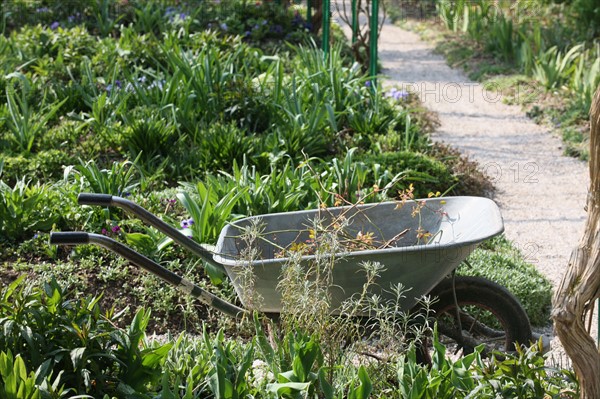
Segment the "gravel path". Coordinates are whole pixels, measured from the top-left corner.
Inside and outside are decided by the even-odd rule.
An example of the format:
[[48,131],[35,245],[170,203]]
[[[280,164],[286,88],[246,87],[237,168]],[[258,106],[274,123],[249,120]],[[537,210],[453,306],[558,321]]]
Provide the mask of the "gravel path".
[[[493,199],[499,204],[504,218],[505,233],[534,265],[557,287],[566,269],[571,251],[580,238],[585,220],[584,206],[589,182],[589,176],[586,163],[562,155],[560,139],[552,135],[549,130],[536,124],[525,116],[519,107],[506,105],[501,102],[501,93],[483,90],[480,84],[470,81],[462,72],[449,68],[442,57],[433,53],[431,45],[422,41],[417,34],[386,24],[382,31],[379,47],[380,58],[386,78],[384,85],[407,86],[419,94],[426,107],[438,114],[441,125],[432,138],[452,145],[480,164],[494,182],[497,189]],[[552,339],[553,356],[563,359],[563,354],[558,339]]]

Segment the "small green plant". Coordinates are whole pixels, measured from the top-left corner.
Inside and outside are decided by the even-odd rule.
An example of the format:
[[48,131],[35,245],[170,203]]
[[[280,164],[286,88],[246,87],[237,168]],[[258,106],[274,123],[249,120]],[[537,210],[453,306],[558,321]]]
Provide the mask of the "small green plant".
[[500,55],[505,62],[511,62],[515,59],[516,49],[519,43],[515,43],[516,31],[513,20],[509,17],[505,17],[501,12],[496,18],[490,29],[490,33],[487,37],[487,45],[488,49]]
[[572,371],[545,366],[546,360],[542,354],[541,342],[527,349],[517,348],[517,354],[506,354],[484,361],[479,347],[472,353],[459,359],[451,360],[447,355],[446,349],[439,341],[435,333],[431,369],[417,363],[414,348],[397,363],[398,393],[401,397],[420,398],[471,398],[478,397],[529,398],[558,397],[573,398],[578,397],[578,384]]
[[232,191],[221,198],[218,197],[211,187],[201,182],[194,184],[184,184],[184,190],[177,194],[177,198],[190,215],[192,222],[185,224],[182,223],[182,227],[187,228],[186,232],[191,234],[196,241],[203,243],[211,243],[215,242],[221,230],[227,222],[232,220],[232,211],[238,201],[244,194],[244,190]]
[[69,181],[72,175],[82,191],[90,191],[96,193],[100,193],[121,196],[129,195],[132,191],[143,183],[143,176],[137,166],[138,158],[133,161],[113,162],[110,169],[101,169],[94,159],[87,162],[81,161],[79,165],[67,167],[64,172],[64,177],[65,181]]
[[463,0],[455,1],[449,1],[444,0],[436,2],[436,6],[439,17],[440,16],[446,27],[448,29],[455,32],[459,30],[459,23],[462,16],[465,15],[467,18],[464,20],[468,21],[468,10]]
[[18,73],[14,73],[7,76],[8,79],[16,77],[20,79],[22,84],[20,95],[17,95],[14,84],[10,84],[6,86],[6,97],[8,110],[10,117],[7,124],[12,134],[11,139],[15,146],[15,149],[21,153],[27,154],[32,151],[35,142],[43,131],[47,128],[47,124],[57,113],[66,100],[47,105],[45,95],[42,100],[39,112],[34,111],[29,104],[29,97],[32,89],[29,80],[23,75]]
[[28,373],[26,366],[21,356],[14,357],[9,349],[8,352],[0,351],[0,394],[3,398],[10,399],[38,399],[42,397],[37,386],[36,377],[35,373],[32,371]]
[[206,170],[221,170],[226,171],[231,170],[234,163],[241,164],[248,155],[255,153],[255,148],[257,140],[245,130],[237,126],[236,123],[222,123],[218,122],[211,125],[205,130],[198,131],[193,140],[201,154],[201,166]]
[[517,398],[548,397],[579,398],[579,386],[574,371],[553,366],[548,366],[549,360],[544,357],[541,341],[528,348],[517,348],[517,353],[506,357],[500,356],[490,363],[479,364],[475,372],[483,377],[478,388],[480,392],[486,392],[493,397],[512,397]]
[[[4,333],[0,338],[0,352],[12,351],[19,366],[20,379],[26,383],[22,369],[37,370],[34,380],[43,393],[53,392],[58,395],[62,391],[101,397],[105,394],[120,396],[126,394],[143,393],[160,379],[162,362],[173,344],[169,343],[163,345],[149,344],[145,339],[145,329],[150,318],[150,312],[142,309],[137,312],[127,330],[119,329],[115,324],[122,315],[111,310],[103,313],[98,305],[100,297],[75,299],[68,298],[66,291],[53,280],[45,284],[42,290],[28,287],[23,283],[27,275],[23,275],[3,290],[0,300],[0,317],[3,321]],[[11,379],[3,376],[5,383]]]
[[586,51],[578,56],[578,60],[573,62],[577,63],[570,82],[570,87],[575,96],[575,101],[579,104],[578,108],[582,110],[588,110],[590,109],[594,92],[600,83],[600,44],[594,48]]
[[91,13],[94,18],[94,26],[99,32],[101,36],[105,37],[110,35],[118,22],[124,15],[122,12],[118,13],[114,8],[117,4],[114,0],[100,0],[87,3],[91,6]]
[[254,349],[253,345],[248,345],[246,352],[242,354],[241,359],[234,353],[233,349],[238,347],[232,342],[226,343],[224,337],[223,331],[221,329],[213,341],[209,339],[206,331],[203,337],[207,347],[213,347],[214,351],[211,360],[211,368],[207,375],[209,388],[216,398],[223,399],[239,399],[248,397],[251,392],[251,387],[248,383],[248,378],[247,373],[251,366],[254,359]]
[[146,310],[141,307],[136,313],[128,329],[122,330],[118,329],[112,332],[110,336],[115,345],[112,355],[120,364],[126,365],[126,367],[121,367],[117,376],[119,383],[118,389],[122,391],[142,392],[146,391],[148,387],[157,384],[161,377],[162,371],[161,364],[173,345],[172,343],[159,344],[155,342],[150,344],[145,338],[145,333],[151,314],[150,310]]
[[49,207],[54,201],[50,195],[49,187],[38,183],[34,185],[29,181],[22,178],[15,183],[12,187],[0,180],[0,233],[6,239],[12,241],[18,241],[22,239],[27,235],[32,235],[37,231],[49,231],[52,227],[61,217],[57,214],[52,214]]
[[533,76],[549,90],[559,87],[568,80],[575,67],[574,62],[580,55],[583,47],[582,43],[571,48],[564,54],[555,46],[550,48],[539,56],[535,63],[533,70]]
[[483,364],[479,348],[472,353],[453,362],[446,357],[446,349],[438,340],[436,331],[434,330],[432,362],[431,369],[417,363],[414,345],[407,354],[402,356],[397,363],[398,393],[401,397],[420,398],[460,398],[465,397],[475,391],[477,384],[477,379],[472,366],[478,363]]
[[123,141],[131,157],[139,157],[139,161],[151,168],[153,160],[159,159],[163,159],[174,153],[173,149],[176,141],[176,134],[175,127],[167,123],[162,119],[152,114],[150,115],[144,115],[129,122],[123,135]]

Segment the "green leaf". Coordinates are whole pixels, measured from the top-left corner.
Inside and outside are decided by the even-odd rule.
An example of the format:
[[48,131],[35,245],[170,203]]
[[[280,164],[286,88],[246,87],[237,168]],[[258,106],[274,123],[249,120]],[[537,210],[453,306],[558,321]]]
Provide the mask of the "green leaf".
[[226,273],[220,268],[216,266],[209,263],[203,262],[204,269],[212,284],[216,286],[221,285],[225,279]]
[[125,233],[125,237],[126,241],[129,245],[134,246],[146,252],[152,252],[155,248],[155,244],[153,239],[149,235],[141,233]]
[[323,394],[325,398],[326,399],[333,399],[334,397],[334,390],[331,384],[327,381],[324,368],[320,368],[318,374],[319,385]]
[[141,352],[143,357],[142,364],[145,368],[146,367],[154,369],[160,364],[161,360],[165,358],[173,346],[173,343],[167,343],[157,348],[148,349]]
[[266,335],[260,322],[258,312],[253,313],[255,332],[255,338],[261,351],[263,356],[269,365],[271,369],[274,373],[276,375],[280,373],[279,366],[277,362],[276,355],[274,350],[266,336]]
[[78,348],[72,349],[70,352],[70,356],[74,369],[79,369],[80,366],[83,359],[83,356],[86,350],[86,347],[80,347]]
[[287,395],[292,396],[297,393],[307,391],[310,387],[311,383],[289,382],[285,383],[281,383],[269,384],[266,386],[268,391],[280,396]]
[[355,392],[356,392],[356,399],[368,399],[371,393],[373,388],[372,383],[365,368],[361,365],[358,372],[358,377],[361,383]]

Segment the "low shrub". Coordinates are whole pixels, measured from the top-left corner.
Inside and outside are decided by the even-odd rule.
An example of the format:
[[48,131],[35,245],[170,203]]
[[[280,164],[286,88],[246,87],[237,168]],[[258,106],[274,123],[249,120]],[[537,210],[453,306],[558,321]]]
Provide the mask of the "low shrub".
[[22,177],[26,177],[34,181],[49,181],[58,180],[62,177],[65,167],[74,163],[75,159],[70,155],[60,150],[51,149],[25,155],[7,156],[3,159],[4,164],[1,177],[7,184],[13,184]]
[[390,192],[392,196],[396,196],[395,192],[407,189],[411,182],[418,182],[414,184],[414,193],[416,198],[425,198],[432,192],[445,192],[451,190],[454,185],[458,183],[458,179],[446,165],[440,161],[428,155],[410,151],[401,151],[376,154],[367,154],[358,158],[369,165],[376,165],[394,175],[398,173],[405,173],[404,178],[398,182]]
[[522,248],[517,248],[502,235],[485,243],[472,254],[468,259],[473,268],[464,267],[458,271],[465,274],[485,277],[505,287],[518,298],[526,311],[533,326],[543,327],[548,325],[550,321],[550,316],[552,293],[552,285],[532,264],[538,262],[537,255],[537,247],[535,243],[531,243]]

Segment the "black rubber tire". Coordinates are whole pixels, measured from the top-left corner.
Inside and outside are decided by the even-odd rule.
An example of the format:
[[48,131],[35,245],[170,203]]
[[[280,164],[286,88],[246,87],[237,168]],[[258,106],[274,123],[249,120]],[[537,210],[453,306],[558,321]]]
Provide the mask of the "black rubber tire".
[[[444,325],[444,320],[456,322],[457,317],[452,279],[447,278],[430,292],[432,298],[437,297],[437,301],[431,305],[430,309],[434,311],[433,317],[438,321],[438,332],[440,336],[440,342],[444,338],[454,341],[456,347],[463,350],[463,355],[472,352],[474,347],[481,343],[485,343],[482,337],[488,338],[500,346],[500,349],[490,344],[484,351],[484,355],[494,350],[509,352],[515,351],[515,343],[528,345],[532,339],[531,326],[527,315],[517,298],[505,288],[491,281],[481,277],[463,276],[455,276],[456,301],[461,309],[465,306],[470,306],[472,311],[476,308],[485,310],[501,324],[502,328],[494,327],[487,329],[485,324],[476,321],[465,312],[461,316],[463,343],[458,343],[461,335],[455,334],[459,329],[454,326]],[[473,330],[478,330],[477,335],[473,334]]]

